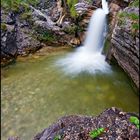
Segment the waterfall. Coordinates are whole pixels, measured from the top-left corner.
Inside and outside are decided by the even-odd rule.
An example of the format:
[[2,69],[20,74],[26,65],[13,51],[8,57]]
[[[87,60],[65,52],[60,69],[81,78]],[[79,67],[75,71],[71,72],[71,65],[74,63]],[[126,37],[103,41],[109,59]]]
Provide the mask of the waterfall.
[[104,29],[105,31],[105,23],[106,17],[105,13],[103,9],[97,9],[93,14],[90,20],[90,21],[86,37],[84,44],[85,49],[88,51],[97,51],[101,50],[100,47],[101,49],[103,44],[102,44]]
[[61,59],[57,61],[57,65],[62,67],[65,72],[67,73],[74,74],[78,74],[82,72],[87,72],[93,74],[100,72],[107,73],[111,71],[109,64],[105,61],[105,56],[101,54],[104,44],[105,33],[106,23],[106,16],[109,12],[108,7],[108,3],[105,1],[107,0],[102,0],[102,8],[99,8],[95,11],[93,13],[92,17],[91,17],[87,32],[85,42],[84,40],[83,46],[80,47],[76,49],[76,51],[67,55],[66,57]]
[[109,12],[108,4],[106,0],[102,0],[102,9],[104,10],[105,14],[108,14]]

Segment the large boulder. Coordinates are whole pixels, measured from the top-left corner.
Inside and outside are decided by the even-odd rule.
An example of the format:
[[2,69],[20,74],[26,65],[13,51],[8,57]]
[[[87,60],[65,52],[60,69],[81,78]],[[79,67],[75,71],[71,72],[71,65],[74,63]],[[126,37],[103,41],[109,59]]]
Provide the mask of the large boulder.
[[14,25],[8,25],[3,23],[2,25],[1,23],[1,63],[2,65],[6,63],[7,64],[13,61],[13,59],[14,61],[17,55],[17,48],[16,39],[17,35],[16,28]]
[[[17,55],[26,55],[37,50],[41,47],[41,43],[32,35],[33,33],[32,26],[33,18],[29,17],[28,13],[21,12],[19,15],[19,13],[15,13],[12,11],[7,11],[6,9],[2,8],[1,25],[1,65],[3,66],[8,64],[16,59]],[[31,21],[32,19],[32,23]]]
[[108,139],[116,140],[120,140],[129,139],[138,140],[139,138],[139,130],[134,124],[130,123],[129,119],[131,115],[136,116],[136,114],[123,112],[119,109],[113,107],[109,109],[107,109],[97,117],[87,116],[78,116],[74,115],[68,116],[63,117],[60,119],[55,123],[49,127],[45,129],[41,132],[36,135],[33,139],[34,140],[53,140],[57,137],[60,137],[60,139],[67,140],[92,140],[92,139],[89,134],[91,131],[101,127],[106,129],[107,130],[97,137],[98,140],[110,140]]
[[[132,118],[138,121],[139,117],[138,115],[134,113],[124,112],[120,109],[113,107],[108,109],[107,109],[97,116],[89,116],[75,115],[65,116],[61,118],[56,122],[36,135],[33,139],[34,140],[93,140],[90,135],[90,133],[99,128],[103,128],[105,130],[99,134],[95,139],[100,140],[139,140],[139,130],[138,126],[131,121],[130,122],[130,117],[134,117]],[[18,137],[11,137],[7,140],[23,140]]]

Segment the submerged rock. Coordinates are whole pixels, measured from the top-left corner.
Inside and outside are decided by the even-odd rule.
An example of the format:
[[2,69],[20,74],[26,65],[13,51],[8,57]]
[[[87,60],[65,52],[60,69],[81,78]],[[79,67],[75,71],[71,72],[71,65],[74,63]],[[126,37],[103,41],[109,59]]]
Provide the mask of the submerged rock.
[[89,133],[90,132],[98,128],[106,128],[107,131],[103,133],[96,138],[99,140],[103,140],[101,139],[108,140],[110,139],[115,140],[120,140],[129,139],[138,140],[139,138],[139,131],[137,127],[134,124],[130,123],[129,119],[131,115],[136,116],[138,116],[136,114],[124,112],[119,109],[113,107],[111,108],[106,110],[98,116],[97,117],[87,116],[79,116],[75,115],[67,116],[63,117],[60,119],[55,123],[48,128],[44,129],[44,130],[36,135],[33,139],[34,140],[54,140],[54,138],[58,136],[61,137],[62,140],[92,140],[92,138],[90,138]]

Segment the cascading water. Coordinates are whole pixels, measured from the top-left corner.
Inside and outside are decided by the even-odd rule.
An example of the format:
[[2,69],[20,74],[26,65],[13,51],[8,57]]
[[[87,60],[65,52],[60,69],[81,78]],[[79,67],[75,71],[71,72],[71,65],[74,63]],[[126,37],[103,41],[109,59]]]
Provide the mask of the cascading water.
[[110,72],[110,67],[106,61],[105,60],[105,56],[101,54],[104,43],[106,23],[106,14],[110,13],[109,12],[108,7],[108,2],[107,4],[106,0],[102,0],[102,8],[103,9],[99,8],[95,11],[94,11],[90,21],[87,33],[87,36],[85,40],[84,45],[77,49],[76,52],[70,54],[64,58],[61,59],[57,61],[57,65],[62,66],[63,70],[67,73],[78,74],[82,72],[86,72],[94,74],[94,73],[99,72],[106,72],[104,73]]

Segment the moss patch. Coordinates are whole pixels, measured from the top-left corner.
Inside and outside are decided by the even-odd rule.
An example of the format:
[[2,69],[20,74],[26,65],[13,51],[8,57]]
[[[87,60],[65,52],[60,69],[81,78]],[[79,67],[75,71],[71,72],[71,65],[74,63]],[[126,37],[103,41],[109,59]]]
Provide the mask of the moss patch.
[[76,17],[77,15],[75,7],[75,4],[78,3],[78,0],[67,0],[68,8],[69,6],[70,12],[72,17]]
[[37,5],[39,1],[37,0],[2,0],[1,3],[1,7],[8,11],[9,11],[9,10],[14,12],[19,13],[21,9],[24,11],[29,11],[30,7],[29,9],[29,5],[37,6],[35,5]]
[[37,37],[40,41],[47,42],[54,42],[56,39],[55,35],[52,33],[48,31],[44,31],[46,32],[39,33]]
[[131,28],[132,32],[138,31],[139,27],[139,15],[135,13],[134,13],[120,12],[118,15],[119,20],[118,23],[121,27],[122,26],[128,23],[126,23],[127,20],[126,19],[132,20],[131,21]]
[[103,54],[107,54],[110,47],[110,41],[107,39],[106,39],[104,44],[103,53]]
[[20,19],[25,20],[27,20],[31,18],[31,12],[24,12],[26,13],[22,13],[20,16]]
[[129,7],[139,7],[139,0],[134,0],[133,2],[129,4]]
[[7,27],[5,23],[1,23],[1,30],[6,31],[7,29]]

